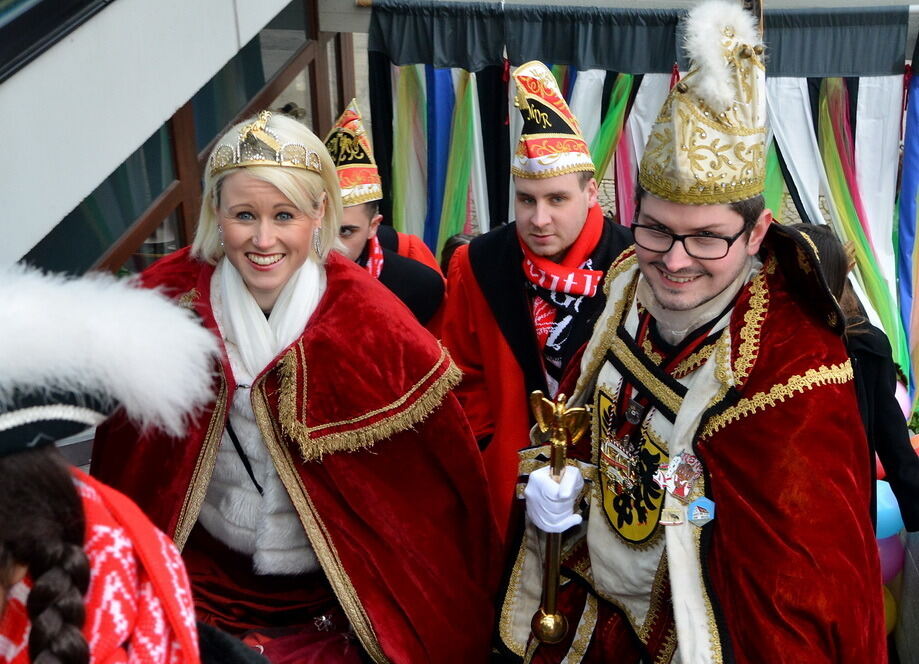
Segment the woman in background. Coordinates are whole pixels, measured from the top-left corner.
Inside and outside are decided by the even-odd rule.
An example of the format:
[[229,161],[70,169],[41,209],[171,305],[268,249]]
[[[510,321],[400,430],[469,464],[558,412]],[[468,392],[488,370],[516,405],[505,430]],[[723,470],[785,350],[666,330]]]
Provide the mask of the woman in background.
[[[897,376],[890,345],[885,333],[868,321],[847,279],[854,262],[841,242],[829,227],[802,223],[793,226],[814,242],[824,275],[847,320],[846,343],[852,363],[860,411],[870,448],[869,458],[873,481],[876,473],[875,452],[880,460],[892,489],[897,499],[906,529],[911,532],[919,530],[919,459],[911,445],[906,421],[895,395]],[[872,482],[871,516],[876,521],[876,504],[875,481]]]

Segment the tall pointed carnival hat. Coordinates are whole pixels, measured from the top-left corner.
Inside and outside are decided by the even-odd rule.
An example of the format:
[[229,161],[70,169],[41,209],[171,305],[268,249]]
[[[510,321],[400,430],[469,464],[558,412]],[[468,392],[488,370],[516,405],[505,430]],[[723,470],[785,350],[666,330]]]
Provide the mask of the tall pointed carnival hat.
[[515,69],[514,78],[516,86],[515,105],[521,112],[523,119],[522,134],[513,158],[511,170],[514,175],[529,179],[547,178],[574,172],[592,172],[596,170],[577,120],[566,103],[550,70],[540,61],[530,61]]
[[325,144],[336,166],[342,197],[342,206],[347,207],[382,199],[383,195],[381,181],[356,99],[352,99],[326,138]]
[[735,1],[711,0],[691,9],[685,20],[685,49],[692,65],[685,78],[671,90],[652,129],[639,169],[639,183],[648,192],[660,198],[683,204],[724,204],[748,199],[762,193],[765,185],[765,146],[766,92],[762,42],[755,18]]

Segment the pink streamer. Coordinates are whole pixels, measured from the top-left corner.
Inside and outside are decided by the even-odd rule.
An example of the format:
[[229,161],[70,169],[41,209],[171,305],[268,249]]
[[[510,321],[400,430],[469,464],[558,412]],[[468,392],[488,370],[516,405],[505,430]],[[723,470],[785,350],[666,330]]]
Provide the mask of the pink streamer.
[[615,170],[616,204],[619,223],[626,227],[630,227],[634,218],[635,208],[634,204],[636,175],[632,159],[632,149],[630,133],[626,122],[623,127],[615,154]]
[[854,153],[854,143],[849,115],[849,99],[848,90],[843,79],[839,78],[830,78],[825,81],[827,102],[840,161],[857,216],[873,253],[877,255],[874,248],[867,217],[861,197],[857,181]]

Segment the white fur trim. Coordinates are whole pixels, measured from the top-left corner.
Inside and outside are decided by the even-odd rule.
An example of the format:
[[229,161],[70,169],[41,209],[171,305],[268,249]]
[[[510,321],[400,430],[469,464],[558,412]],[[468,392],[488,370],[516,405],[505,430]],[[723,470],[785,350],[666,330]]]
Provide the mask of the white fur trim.
[[[721,113],[736,101],[736,77],[724,56],[725,41],[752,46],[761,44],[756,19],[737,2],[729,2],[725,0],[711,0],[692,9],[686,17],[684,47],[689,57],[698,70],[693,86],[697,94],[709,104],[713,110]],[[733,32],[733,37],[727,37],[724,32],[730,28]]]
[[[233,550],[252,556],[254,571],[263,574],[301,574],[319,570],[320,566],[289,496],[277,472],[255,419],[251,401],[251,389],[239,386],[232,400],[229,417],[240,444],[264,493],[259,495],[227,432],[222,437],[213,473],[199,518],[200,522],[210,534]],[[226,347],[234,379],[241,385],[250,385],[253,379],[235,343],[227,340]],[[222,272],[217,270],[212,277],[211,298],[212,310],[220,330],[225,331],[225,310],[220,281]]]
[[57,390],[86,394],[109,402],[116,401],[123,405],[130,417],[143,427],[159,426],[175,437],[184,433],[186,417],[212,399],[212,358],[218,352],[215,338],[193,316],[156,291],[138,288],[129,280],[121,280],[107,274],[96,273],[73,279],[18,265],[0,271],[0,301],[4,310],[0,322],[0,409],[8,408],[16,390],[46,392]]

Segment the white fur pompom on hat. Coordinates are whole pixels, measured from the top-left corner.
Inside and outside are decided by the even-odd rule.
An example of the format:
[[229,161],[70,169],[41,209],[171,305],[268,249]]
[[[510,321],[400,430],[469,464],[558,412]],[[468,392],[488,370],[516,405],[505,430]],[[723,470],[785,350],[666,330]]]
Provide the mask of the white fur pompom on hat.
[[132,281],[99,273],[73,278],[50,274],[20,265],[0,270],[0,413],[10,413],[24,397],[68,393],[113,406],[122,405],[130,418],[143,428],[159,427],[175,437],[183,434],[188,416],[212,400],[214,359],[218,351],[217,339],[192,316],[159,292],[138,288]]
[[684,20],[684,49],[698,71],[694,83],[695,92],[714,110],[719,113],[732,105],[736,99],[736,75],[732,70],[725,51],[734,49],[735,45],[745,45],[751,48],[762,44],[755,17],[743,8],[739,0],[733,2],[726,0],[710,0],[691,9]]

